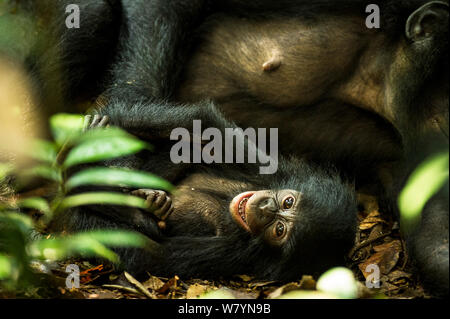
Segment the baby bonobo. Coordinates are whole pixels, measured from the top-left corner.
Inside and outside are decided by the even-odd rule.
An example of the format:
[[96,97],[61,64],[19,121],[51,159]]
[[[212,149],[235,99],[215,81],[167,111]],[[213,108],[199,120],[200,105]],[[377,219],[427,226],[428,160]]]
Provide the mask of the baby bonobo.
[[[301,193],[294,190],[284,189],[286,190],[274,191],[270,190],[248,191],[236,195],[231,201],[229,205],[229,213],[236,224],[249,233],[256,236],[261,236],[264,242],[272,246],[279,246],[287,241],[295,225],[295,221],[298,216],[297,211],[301,198]],[[148,202],[149,210],[157,221],[159,228],[166,231],[166,224],[163,220],[176,221],[186,217],[189,221],[189,216],[183,216],[186,211],[180,208],[176,209],[175,204],[181,207],[190,203],[183,203],[179,197],[183,194],[179,187],[175,195],[175,201],[173,204],[171,199],[163,190],[141,189],[130,192],[134,195],[145,198]],[[220,223],[215,223],[212,219],[213,225],[211,229],[211,234],[220,235]],[[182,233],[184,231],[175,226],[175,233],[173,227],[167,231],[167,233],[174,232],[174,235]],[[207,210],[205,213],[212,217],[215,213]],[[205,210],[197,210],[197,214],[204,215]],[[207,232],[208,228],[206,224],[203,231]],[[223,179],[218,182],[225,182]],[[190,191],[195,191],[195,188]]]
[[143,233],[154,242],[148,249],[122,248],[117,250],[125,269],[137,276],[148,273],[166,277],[177,275],[186,278],[196,277],[213,279],[227,277],[238,274],[248,274],[260,279],[275,280],[297,280],[304,274],[317,274],[331,267],[344,264],[344,257],[354,242],[356,227],[356,203],[353,188],[348,185],[331,169],[326,170],[314,167],[299,159],[278,157],[278,171],[271,175],[259,175],[259,163],[221,164],[173,164],[168,153],[175,142],[169,138],[171,128],[164,121],[164,114],[183,113],[185,128],[192,128],[192,119],[199,119],[208,127],[215,127],[223,131],[225,127],[234,127],[232,123],[227,122],[213,106],[188,107],[177,106],[169,112],[166,105],[162,105],[160,115],[148,114],[137,106],[127,111],[126,116],[116,110],[109,108],[101,111],[101,116],[87,117],[88,127],[119,126],[131,133],[149,141],[156,147],[154,152],[143,153],[110,162],[105,165],[129,167],[158,174],[171,182],[176,187],[172,194],[152,189],[124,190],[148,200],[149,211],[117,206],[83,206],[67,212],[59,217],[54,225],[57,230],[76,231],[89,229],[112,228],[130,229]]

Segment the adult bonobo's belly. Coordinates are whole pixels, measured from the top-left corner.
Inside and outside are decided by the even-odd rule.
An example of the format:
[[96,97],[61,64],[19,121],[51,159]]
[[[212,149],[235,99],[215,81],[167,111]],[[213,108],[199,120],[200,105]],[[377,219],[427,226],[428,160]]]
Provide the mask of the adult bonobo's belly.
[[384,39],[383,35],[366,28],[363,20],[350,17],[343,20],[329,18],[322,21],[309,23],[295,19],[274,19],[261,21],[217,16],[204,25],[201,39],[185,69],[183,81],[177,96],[180,101],[193,102],[204,99],[213,99],[228,117],[243,127],[276,127],[279,131],[279,150],[286,154],[297,154],[321,162],[332,162],[340,168],[359,177],[372,179],[381,165],[390,164],[399,158],[401,150],[399,135],[392,124],[392,114],[385,108],[386,94],[382,62],[376,52]]

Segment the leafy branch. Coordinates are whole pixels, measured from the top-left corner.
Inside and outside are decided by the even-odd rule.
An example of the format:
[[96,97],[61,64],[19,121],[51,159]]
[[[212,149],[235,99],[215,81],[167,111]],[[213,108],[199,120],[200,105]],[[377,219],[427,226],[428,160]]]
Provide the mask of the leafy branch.
[[[95,168],[92,163],[109,160],[124,156],[131,155],[151,147],[146,143],[118,128],[99,128],[83,132],[83,115],[57,114],[50,119],[50,126],[54,141],[34,140],[29,148],[24,151],[26,155],[34,160],[34,166],[22,170],[11,163],[0,163],[0,185],[10,174],[15,176],[17,190],[37,179],[44,180],[56,191],[44,196],[15,196],[13,201],[0,202],[0,283],[9,288],[15,287],[17,283],[23,282],[30,273],[28,266],[31,260],[60,260],[77,254],[86,257],[97,256],[118,263],[119,257],[106,246],[129,246],[142,247],[153,243],[147,237],[131,231],[99,230],[69,235],[34,239],[30,236],[35,230],[35,226],[31,218],[20,211],[27,210],[39,211],[46,225],[60,213],[74,207],[95,204],[108,204],[128,206],[144,209],[148,208],[144,199],[126,194],[114,192],[86,192],[69,196],[70,191],[81,186],[108,186],[138,188],[151,188],[169,190],[173,187],[164,180],[152,174],[128,169],[99,166]],[[88,168],[79,171],[69,176],[69,170],[83,164],[90,164]]]

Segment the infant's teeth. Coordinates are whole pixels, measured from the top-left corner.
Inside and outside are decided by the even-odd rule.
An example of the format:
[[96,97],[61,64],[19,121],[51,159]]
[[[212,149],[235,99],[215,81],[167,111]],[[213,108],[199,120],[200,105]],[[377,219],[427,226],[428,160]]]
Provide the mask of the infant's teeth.
[[245,212],[245,207],[244,209],[245,204],[248,200],[248,198],[244,198],[239,204],[238,209],[238,211],[241,217],[245,222],[246,220],[245,215],[244,210]]

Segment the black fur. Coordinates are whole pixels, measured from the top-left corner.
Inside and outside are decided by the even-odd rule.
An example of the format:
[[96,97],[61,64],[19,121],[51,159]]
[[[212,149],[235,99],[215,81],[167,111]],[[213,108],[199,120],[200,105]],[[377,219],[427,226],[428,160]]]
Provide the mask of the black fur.
[[[102,115],[108,115],[112,124],[120,126],[159,145],[166,145],[165,151],[160,148],[158,154],[142,154],[112,161],[108,165],[134,168],[164,175],[175,185],[182,183],[184,187],[176,189],[173,196],[183,196],[186,192],[190,199],[185,205],[175,206],[175,210],[166,221],[167,227],[165,231],[160,232],[150,217],[142,218],[147,213],[131,208],[100,206],[82,207],[67,211],[57,218],[52,228],[59,231],[78,231],[96,228],[123,228],[136,230],[145,234],[155,241],[147,250],[132,249],[118,250],[125,269],[139,276],[148,272],[162,276],[173,276],[215,278],[245,273],[252,274],[261,279],[295,280],[303,273],[317,274],[333,266],[344,264],[345,255],[354,243],[356,227],[356,203],[352,187],[344,183],[332,169],[326,170],[315,168],[297,159],[280,157],[278,171],[272,175],[259,175],[259,164],[183,164],[178,167],[177,176],[173,176],[169,154],[170,147],[174,142],[169,140],[170,131],[177,126],[161,125],[165,116],[178,116],[183,119],[183,127],[190,129],[193,120],[201,120],[204,127],[231,128],[236,127],[224,119],[212,104],[192,106],[155,104],[151,108],[138,104],[125,111],[120,104],[116,106],[100,111]],[[238,226],[229,213],[229,204],[235,196],[246,191],[268,190],[294,189],[302,193],[300,205],[293,232],[286,243],[279,248],[270,247],[261,236],[252,236]],[[209,211],[208,218],[201,217],[206,205]],[[198,174],[195,179],[185,183],[184,180]],[[219,205],[208,204],[205,198]],[[195,192],[190,192],[191,187],[195,187]],[[221,180],[218,188],[216,180]]]

